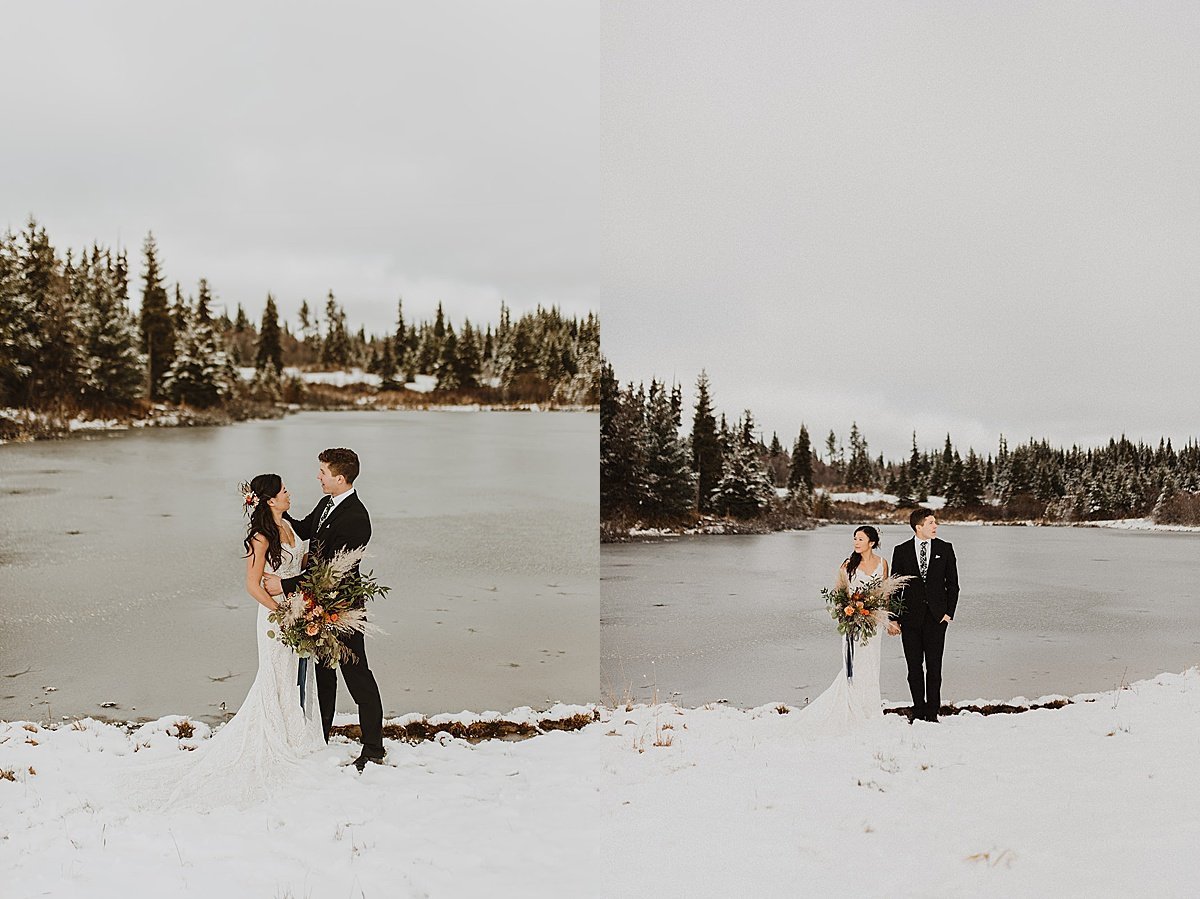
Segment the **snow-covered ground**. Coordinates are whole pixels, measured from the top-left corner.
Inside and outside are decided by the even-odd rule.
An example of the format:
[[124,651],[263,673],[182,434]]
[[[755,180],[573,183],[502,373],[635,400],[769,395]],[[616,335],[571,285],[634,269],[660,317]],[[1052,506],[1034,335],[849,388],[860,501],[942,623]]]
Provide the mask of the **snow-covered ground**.
[[609,860],[602,895],[707,896],[1057,896],[1197,896],[1196,852],[1200,836],[1200,672],[1193,668],[1109,693],[1076,696],[1067,707],[1012,714],[947,716],[936,726],[889,715],[850,737],[805,740],[803,715],[781,714],[774,705],[747,711],[720,706],[689,711],[660,705],[616,712],[582,736],[602,731],[603,855]]
[[1064,708],[985,716],[967,712],[931,725],[888,715],[849,736],[806,739],[803,714],[770,705],[747,711],[718,705],[688,710],[665,705],[603,710],[601,720],[577,732],[554,732],[519,742],[389,744],[389,764],[363,772],[336,766],[355,748],[338,741],[316,762],[326,768],[327,790],[285,797],[241,813],[218,810],[205,815],[131,813],[110,784],[137,742],[158,755],[206,740],[204,728],[183,742],[170,734],[166,718],[133,733],[89,720],[52,729],[22,723],[0,724],[0,790],[0,853],[5,897],[183,895],[235,897],[506,896],[1181,896],[1196,895],[1195,848],[1200,842],[1200,671],[1194,668],[1105,693],[1078,695]]
[[[378,375],[369,373],[358,367],[348,370],[326,371],[303,371],[291,366],[283,368],[282,375],[286,378],[298,377],[304,383],[329,385],[343,387],[354,384],[365,384],[376,387],[382,385],[382,378]],[[417,374],[413,380],[405,383],[405,388],[412,392],[427,393],[431,392],[437,387],[437,378],[431,375]],[[240,367],[239,372],[241,379],[248,382],[254,378],[257,370],[253,367]],[[484,379],[485,386],[498,387],[501,379],[495,377]]]
[[1125,519],[1081,522],[1078,526],[1111,528],[1127,530],[1150,531],[1195,532],[1200,532],[1200,526],[1162,524],[1156,523],[1151,519]]
[[[600,810],[595,768],[582,753],[601,737],[554,731],[522,741],[491,740],[474,745],[449,737],[413,745],[388,740],[388,765],[367,767],[362,774],[338,764],[354,756],[359,746],[337,739],[313,764],[324,769],[327,787],[319,793],[299,792],[247,810],[220,809],[204,814],[134,812],[124,804],[112,782],[117,771],[150,756],[174,753],[191,744],[201,753],[209,730],[199,723],[191,740],[172,735],[173,716],[133,732],[89,719],[51,729],[21,722],[0,723],[0,894],[9,899],[40,896],[98,897],[165,896],[275,897],[546,896],[591,894]],[[591,709],[561,706],[539,714],[523,708],[505,719],[564,717]]]
[[[846,502],[864,504],[883,502],[894,504],[900,503],[900,496],[889,494],[877,491],[853,492],[840,492],[828,493],[829,498],[836,502]],[[934,510],[943,508],[946,503],[946,497],[930,496],[921,505]],[[827,493],[823,489],[817,488],[816,493]]]

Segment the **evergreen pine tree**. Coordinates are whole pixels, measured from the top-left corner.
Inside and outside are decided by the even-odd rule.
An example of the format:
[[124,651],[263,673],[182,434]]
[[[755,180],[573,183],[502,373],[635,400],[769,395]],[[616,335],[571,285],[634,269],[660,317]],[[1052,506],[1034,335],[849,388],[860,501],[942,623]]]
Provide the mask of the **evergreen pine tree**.
[[606,519],[637,512],[644,491],[645,451],[643,412],[630,391],[622,391],[610,364],[602,360],[600,393],[601,443],[600,485],[601,491],[601,514]]
[[799,435],[794,443],[787,487],[794,495],[799,494],[811,496],[813,492],[813,478],[812,451],[810,439],[806,426],[802,423]]
[[0,405],[27,405],[39,341],[35,329],[38,310],[24,283],[17,239],[11,232],[6,232],[0,239]]
[[722,475],[722,448],[717,436],[716,423],[709,394],[709,382],[706,372],[702,370],[697,380],[697,395],[691,435],[691,465],[697,476],[699,512],[708,512],[712,510],[712,493]]
[[344,370],[350,366],[350,342],[345,327],[345,313],[338,305],[332,291],[330,291],[327,298],[325,319],[326,323],[326,335],[322,349],[321,363],[329,369]]
[[397,304],[397,322],[392,343],[393,357],[397,372],[403,374],[407,372],[408,355],[407,332],[403,311],[403,301],[401,297]]
[[163,394],[173,402],[203,408],[216,406],[232,395],[236,382],[236,374],[227,355],[220,346],[211,322],[200,321],[198,314],[183,303],[181,315],[182,327],[176,342],[176,354],[171,366],[164,374],[162,384]]
[[110,254],[106,252],[102,258],[94,247],[91,261],[84,257],[85,284],[80,346],[83,363],[81,395],[91,410],[126,405],[143,393],[145,358],[138,352],[138,335],[136,325],[128,308],[128,274],[122,257],[113,267]]
[[852,490],[872,487],[872,466],[868,451],[868,445],[858,428],[856,422],[853,422],[849,436],[851,457],[847,466],[845,476],[845,482],[848,488]]
[[718,513],[744,519],[755,517],[768,507],[774,495],[774,489],[752,445],[745,444],[739,440],[731,455],[726,458],[723,475],[714,491],[713,504]]
[[277,308],[272,295],[268,293],[260,328],[255,363],[256,369],[263,369],[267,366],[273,366],[277,373],[283,371],[283,359]]
[[38,339],[32,378],[33,406],[55,405],[62,410],[78,398],[81,379],[81,361],[79,345],[81,299],[72,255],[68,254],[66,268],[61,265],[45,231],[31,220],[26,232],[21,259],[26,292],[35,302],[35,317],[32,324]]
[[197,317],[199,322],[206,323],[211,323],[212,319],[210,306],[212,298],[208,283],[205,278],[201,278],[198,285],[197,310]]
[[149,395],[152,400],[162,399],[162,379],[174,359],[175,331],[158,257],[157,246],[151,231],[143,244],[144,263],[143,268],[143,285],[140,315],[141,351],[147,358]]
[[693,508],[695,493],[695,476],[691,469],[686,446],[679,438],[673,410],[664,386],[652,383],[646,410],[645,492],[642,501],[642,512],[651,519],[676,518]]
[[381,378],[381,390],[396,390],[403,389],[403,383],[397,380],[398,368],[393,347],[395,342],[390,338],[386,337],[381,341],[382,347],[379,356],[377,372]]
[[476,329],[471,325],[470,320],[466,319],[460,336],[458,340],[455,356],[456,377],[461,387],[465,389],[473,389],[479,387],[481,372],[481,351]]
[[[441,341],[441,350],[434,374],[437,378],[437,389],[442,390],[454,390],[462,386],[459,377],[458,350],[458,341],[452,325],[446,327],[443,323],[443,333]],[[439,323],[441,320],[441,307],[439,303]]]

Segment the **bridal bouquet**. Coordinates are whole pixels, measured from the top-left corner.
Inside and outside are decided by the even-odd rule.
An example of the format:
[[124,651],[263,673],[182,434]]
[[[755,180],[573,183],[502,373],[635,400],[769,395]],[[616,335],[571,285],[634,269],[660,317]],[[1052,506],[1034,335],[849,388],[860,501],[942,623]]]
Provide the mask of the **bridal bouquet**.
[[339,551],[330,561],[311,566],[300,581],[296,592],[279,598],[279,606],[267,619],[278,626],[278,631],[268,631],[267,636],[293,648],[301,658],[314,657],[329,667],[337,667],[340,662],[352,660],[355,654],[338,639],[340,635],[369,632],[373,626],[366,621],[365,601],[385,594],[391,589],[377,583],[372,575],[350,574],[365,555],[365,548]]
[[822,595],[833,619],[837,622],[838,633],[846,636],[848,643],[858,642],[864,645],[875,636],[879,623],[886,623],[888,613],[898,615],[904,610],[899,593],[910,577],[890,577],[851,588],[845,570],[839,570],[838,584],[832,589],[823,587]]

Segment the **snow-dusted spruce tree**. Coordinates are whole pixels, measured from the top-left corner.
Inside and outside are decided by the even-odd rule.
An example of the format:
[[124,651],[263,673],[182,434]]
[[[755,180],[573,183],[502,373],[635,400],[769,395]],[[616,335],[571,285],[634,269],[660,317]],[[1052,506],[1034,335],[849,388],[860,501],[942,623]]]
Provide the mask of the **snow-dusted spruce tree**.
[[647,437],[642,403],[632,391],[632,384],[627,391],[620,388],[612,368],[607,362],[602,362],[601,375],[600,415],[601,419],[600,461],[601,514],[604,519],[636,514],[645,491],[645,478]]
[[162,380],[174,358],[175,330],[158,257],[158,248],[151,231],[143,244],[143,282],[140,321],[141,351],[146,356],[149,369],[150,399],[162,398]]
[[259,337],[255,361],[255,367],[260,370],[271,365],[276,371],[276,378],[283,368],[283,359],[279,324],[277,308],[272,294],[268,293],[259,331]]
[[20,255],[21,271],[25,291],[34,303],[34,317],[31,324],[37,339],[31,383],[30,405],[39,407],[54,406],[61,408],[78,401],[80,380],[79,315],[80,298],[76,292],[73,257],[68,253],[65,267],[60,262],[44,229],[31,219],[25,231]]
[[19,250],[16,236],[8,231],[0,239],[0,406],[26,405],[40,341],[35,330],[37,311],[35,303],[26,288],[22,277]]
[[81,394],[85,403],[93,410],[116,405],[126,405],[144,393],[146,358],[138,351],[139,337],[136,324],[128,306],[128,269],[123,252],[114,263],[110,252],[94,246],[91,255],[83,253],[77,275],[81,283],[82,305],[80,315]]
[[163,394],[173,402],[185,404],[199,408],[208,408],[218,405],[231,396],[237,382],[237,375],[227,354],[220,345],[214,329],[210,323],[200,321],[197,313],[184,304],[182,316],[183,328],[177,340],[174,360],[162,379]]
[[706,372],[702,370],[697,380],[697,394],[691,433],[691,466],[697,477],[699,512],[712,512],[713,492],[721,478],[723,465],[723,450],[719,439],[709,391],[709,382]]
[[461,385],[465,388],[471,389],[479,386],[482,376],[482,347],[479,333],[468,318],[464,320],[464,324],[458,340],[455,363]]
[[811,497],[813,490],[813,464],[811,442],[806,426],[802,423],[799,435],[794,443],[789,471],[787,486],[793,496],[801,495]]
[[867,441],[859,430],[856,422],[852,422],[849,438],[850,446],[850,458],[845,471],[845,484],[851,490],[864,490],[873,486],[872,462],[869,456]]
[[641,511],[648,519],[673,519],[685,514],[695,507],[696,478],[691,468],[687,446],[679,437],[673,408],[665,385],[652,381],[647,399],[646,412],[645,488],[641,503]]
[[713,493],[713,506],[718,513],[744,519],[755,517],[768,507],[775,495],[773,486],[759,459],[756,444],[745,439],[744,422],[749,419],[743,419],[742,435],[735,440],[730,452],[726,454],[723,475]]
[[350,342],[345,327],[345,313],[338,305],[332,291],[329,291],[327,298],[325,314],[326,334],[322,347],[321,364],[329,369],[346,369],[350,363]]
[[445,327],[441,343],[441,350],[434,373],[437,379],[437,389],[442,390],[453,390],[462,386],[457,356],[458,352],[458,339],[452,325]]

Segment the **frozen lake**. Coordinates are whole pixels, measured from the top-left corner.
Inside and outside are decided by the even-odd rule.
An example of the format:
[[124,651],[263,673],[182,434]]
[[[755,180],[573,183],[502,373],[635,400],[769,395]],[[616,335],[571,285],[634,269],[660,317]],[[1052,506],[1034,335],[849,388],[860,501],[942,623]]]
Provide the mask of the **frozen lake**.
[[[944,701],[1112,690],[1121,683],[1200,664],[1200,633],[1195,626],[1200,590],[1195,568],[1200,558],[1200,534],[1124,531],[1090,528],[979,527],[944,524],[938,535],[954,544],[962,589],[955,622],[949,626],[943,665]],[[668,697],[690,707],[721,699],[745,708],[776,700],[799,705],[826,689],[839,670],[841,643],[819,593],[834,582],[837,567],[852,549],[853,526],[830,526],[807,532],[748,536],[705,536],[670,538],[648,543],[606,545],[601,548],[601,610],[602,688],[607,699]],[[901,640],[884,636],[882,684],[885,700],[910,702]],[[913,535],[907,526],[881,526],[882,552],[889,561],[893,545]]]
[[[268,470],[281,474],[293,495],[293,511],[303,516],[320,499],[316,455],[327,446],[350,446],[363,460],[357,486],[374,527],[367,564],[393,592],[374,604],[374,619],[388,634],[367,639],[367,656],[378,680],[387,714],[542,707],[553,701],[588,702],[598,699],[598,416],[591,413],[447,412],[308,413],[217,428],[139,430],[74,440],[0,446],[0,718],[42,719],[89,713],[141,719],[182,712],[214,722],[238,708],[255,675],[255,602],[244,592],[239,481]],[[339,684],[339,711],[355,710],[343,683]]]

